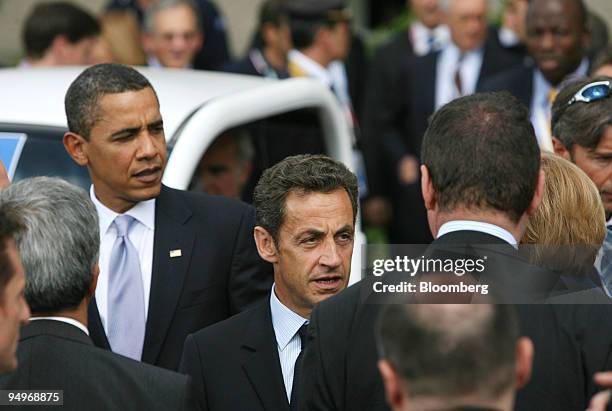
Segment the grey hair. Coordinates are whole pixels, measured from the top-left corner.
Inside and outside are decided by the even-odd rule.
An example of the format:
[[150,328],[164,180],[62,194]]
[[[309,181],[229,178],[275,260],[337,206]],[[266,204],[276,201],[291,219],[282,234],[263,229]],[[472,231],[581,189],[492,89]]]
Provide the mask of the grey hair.
[[248,131],[243,127],[235,127],[237,128],[230,129],[224,132],[223,135],[230,135],[235,140],[236,146],[237,159],[241,166],[243,166],[249,163],[254,159],[255,151],[251,137]]
[[11,208],[17,211],[25,228],[14,237],[26,272],[26,284],[25,293],[26,299],[33,313],[52,313],[77,307],[87,295],[92,284],[93,277],[92,273],[98,261],[100,240],[97,212],[87,193],[82,189],[58,178],[46,177],[33,177],[13,184],[0,192],[0,206]]
[[153,4],[146,9],[143,21],[143,31],[146,33],[153,33],[155,28],[154,25],[155,15],[160,11],[184,5],[191,9],[196,20],[197,29],[202,32],[202,25],[198,8],[192,0],[158,0],[153,2]]

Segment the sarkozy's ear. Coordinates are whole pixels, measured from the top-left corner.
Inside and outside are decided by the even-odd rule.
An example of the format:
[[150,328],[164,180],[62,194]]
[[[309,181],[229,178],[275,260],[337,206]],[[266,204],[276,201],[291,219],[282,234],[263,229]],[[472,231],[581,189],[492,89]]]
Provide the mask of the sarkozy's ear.
[[254,237],[257,249],[259,254],[262,259],[268,262],[273,264],[278,262],[278,251],[274,239],[270,233],[264,228],[260,226],[255,226],[254,231]]
[[88,163],[87,148],[88,141],[83,136],[69,131],[64,134],[63,141],[64,146],[66,150],[72,159],[78,164],[85,167]]

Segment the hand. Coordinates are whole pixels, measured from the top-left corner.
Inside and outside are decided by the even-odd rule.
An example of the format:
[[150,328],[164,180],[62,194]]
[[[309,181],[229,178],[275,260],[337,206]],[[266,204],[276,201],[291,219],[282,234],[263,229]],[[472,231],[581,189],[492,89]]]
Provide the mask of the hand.
[[3,189],[9,186],[11,182],[10,181],[7,171],[2,161],[0,159],[0,189]]
[[416,157],[410,155],[406,155],[400,159],[398,166],[398,175],[400,183],[408,185],[416,182],[419,176],[419,162]]
[[588,411],[605,411],[610,401],[612,390],[611,392],[612,384],[612,372],[602,372],[594,374],[594,379],[597,384],[601,386],[609,389],[602,391],[593,396],[589,405]]

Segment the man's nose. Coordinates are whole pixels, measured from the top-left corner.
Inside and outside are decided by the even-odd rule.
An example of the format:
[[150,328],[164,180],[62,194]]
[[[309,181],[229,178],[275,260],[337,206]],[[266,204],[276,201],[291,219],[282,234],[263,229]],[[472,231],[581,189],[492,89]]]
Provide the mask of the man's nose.
[[319,260],[320,264],[331,268],[335,268],[341,265],[342,261],[340,249],[336,242],[332,240],[326,241],[321,255]]

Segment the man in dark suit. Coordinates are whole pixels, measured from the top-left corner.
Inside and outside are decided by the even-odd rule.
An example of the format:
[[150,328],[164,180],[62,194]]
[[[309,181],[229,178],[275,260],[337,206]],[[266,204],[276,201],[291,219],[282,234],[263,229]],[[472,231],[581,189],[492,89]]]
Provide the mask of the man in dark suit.
[[287,54],[291,48],[291,40],[288,16],[285,6],[276,0],[268,0],[261,4],[259,15],[259,22],[252,47],[244,57],[239,60],[224,65],[221,69],[228,72],[258,76],[277,79],[283,79],[289,76],[287,69]]
[[[17,234],[23,230],[22,223],[16,214],[4,209],[0,209],[0,375],[14,370],[17,366],[16,352],[20,326],[25,325],[30,315],[29,308],[25,300],[23,293],[25,286],[25,274],[14,239]],[[0,174],[6,172],[2,164]]]
[[527,28],[527,50],[535,64],[515,68],[499,74],[486,81],[482,86],[482,91],[495,91],[508,90],[530,109],[531,117],[540,146],[548,151],[552,151],[550,123],[552,104],[562,82],[568,78],[586,76],[589,64],[586,55],[589,36],[587,21],[588,15],[582,0],[534,0],[529,2],[526,24]]
[[17,212],[25,227],[16,240],[23,261],[27,284],[25,296],[33,315],[29,324],[23,327],[18,348],[19,365],[16,371],[0,378],[0,388],[4,390],[63,390],[63,409],[78,410],[85,408],[95,410],[136,409],[169,410],[189,410],[196,409],[188,378],[179,374],[130,359],[94,346],[87,332],[87,307],[94,294],[98,275],[99,235],[97,213],[86,192],[60,179],[44,177],[37,177],[19,182],[0,192],[0,207]]
[[[431,239],[420,192],[418,171],[420,147],[429,116],[439,107],[457,97],[471,94],[479,90],[482,83],[485,79],[511,66],[520,64],[520,58],[501,49],[488,33],[486,0],[464,1],[450,0],[441,4],[451,33],[451,41],[441,50],[421,57],[405,58],[397,87],[390,84],[385,95],[386,99],[377,108],[370,110],[371,116],[365,128],[375,131],[366,137],[379,147],[382,164],[386,164],[386,172],[390,177],[385,181],[393,181],[392,186],[387,188],[394,204],[394,220],[392,239],[394,243],[429,243]],[[398,89],[402,92],[389,92]],[[372,177],[376,180],[382,177]]]
[[[486,256],[485,271],[476,280],[480,283],[490,283],[510,302],[538,299],[557,286],[558,275],[529,264],[522,259],[515,248],[523,233],[528,216],[535,211],[542,195],[544,176],[540,169],[539,152],[526,108],[507,93],[474,95],[454,100],[436,112],[425,135],[422,150],[422,189],[432,233],[436,238],[427,253],[433,255],[459,249],[457,257]],[[375,280],[366,277],[361,283],[318,305],[312,313],[309,331],[311,340],[304,356],[303,410],[386,410],[382,382],[377,372],[373,327],[381,307],[366,301],[376,295],[372,291]],[[533,378],[518,394],[516,406],[517,410],[572,410],[585,408],[592,388],[591,380],[592,368],[603,369],[610,365],[609,348],[611,339],[604,331],[597,352],[582,354],[578,335],[561,324],[554,309],[543,305],[517,305],[522,334],[531,338],[535,348]],[[588,318],[580,317],[581,326],[599,327]]]
[[187,338],[180,369],[191,376],[197,387],[201,406],[205,410],[294,410],[297,406],[297,388],[302,380],[299,372],[301,352],[304,348],[305,329],[313,306],[345,288],[349,278],[357,205],[357,179],[344,165],[325,156],[301,155],[288,158],[265,171],[256,188],[254,196],[257,213],[256,240],[260,256],[274,265],[275,284],[269,299],[253,309],[207,328]]
[[166,162],[166,145],[159,105],[155,92],[146,78],[130,67],[113,64],[104,64],[87,68],[71,85],[66,96],[66,111],[70,131],[64,135],[64,144],[71,157],[80,165],[87,166],[93,183],[90,195],[99,213],[101,238],[100,261],[101,275],[95,298],[90,307],[90,330],[94,343],[138,360],[172,369],[177,369],[186,335],[235,314],[268,295],[272,281],[271,268],[258,257],[252,235],[255,211],[246,204],[233,200],[174,190],[162,185],[161,179]]

